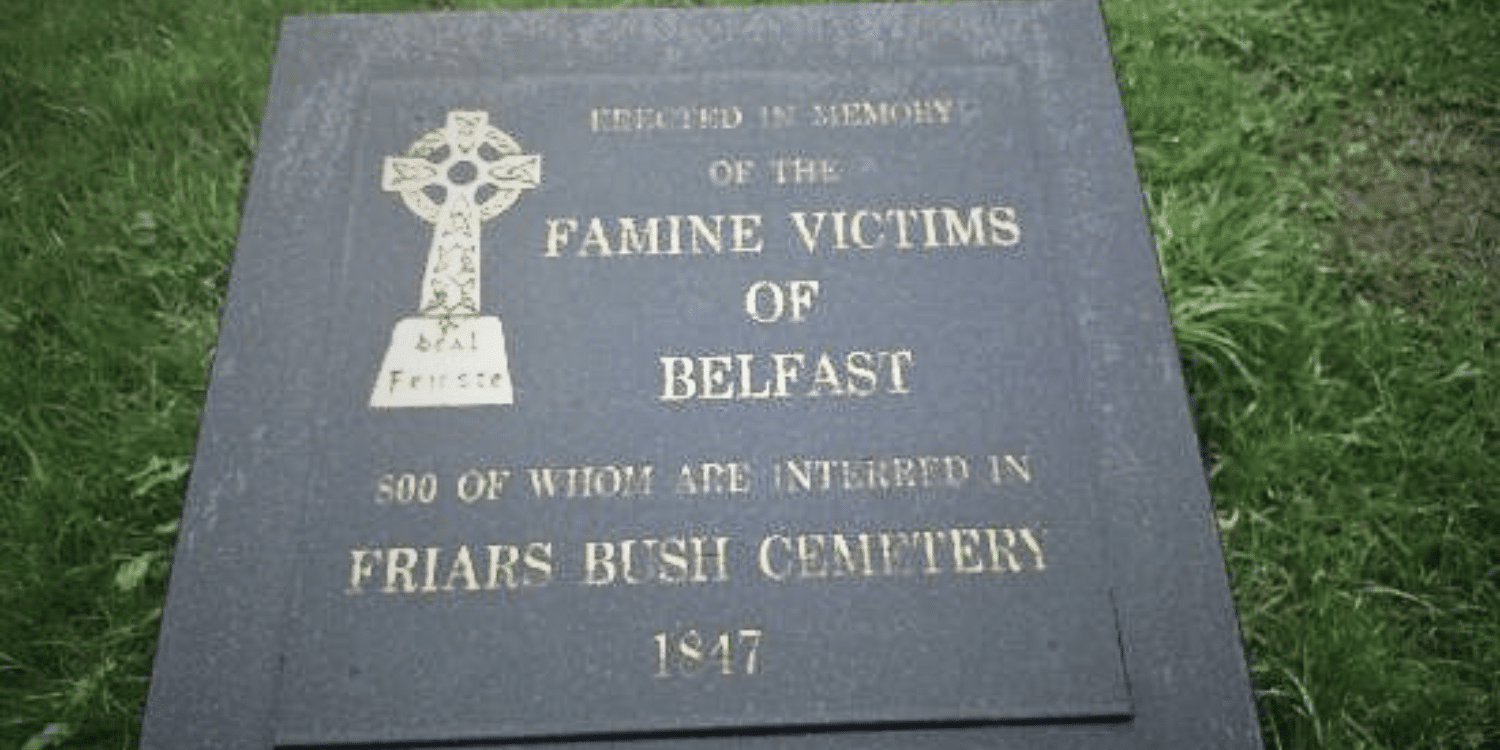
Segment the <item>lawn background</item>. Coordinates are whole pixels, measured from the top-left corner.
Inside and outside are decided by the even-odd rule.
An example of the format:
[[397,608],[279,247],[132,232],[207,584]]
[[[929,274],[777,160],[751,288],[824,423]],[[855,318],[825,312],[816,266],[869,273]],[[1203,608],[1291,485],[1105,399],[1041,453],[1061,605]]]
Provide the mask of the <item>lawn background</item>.
[[[1500,190],[1500,3],[1489,0],[1106,0],[1105,6],[1230,568],[1269,748],[1500,748]],[[241,200],[282,13],[492,6],[479,2],[442,3],[268,0],[0,0],[0,748],[134,748]]]

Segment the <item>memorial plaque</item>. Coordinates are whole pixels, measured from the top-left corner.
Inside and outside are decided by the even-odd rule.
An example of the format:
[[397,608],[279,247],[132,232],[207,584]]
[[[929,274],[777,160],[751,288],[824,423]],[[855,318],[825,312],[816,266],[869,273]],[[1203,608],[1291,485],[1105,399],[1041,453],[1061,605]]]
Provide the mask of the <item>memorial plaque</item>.
[[314,17],[286,21],[262,131],[165,618],[143,741],[146,748],[438,747],[581,742],[1078,747],[1258,747],[1256,717],[1098,7],[1090,0],[1044,2]]

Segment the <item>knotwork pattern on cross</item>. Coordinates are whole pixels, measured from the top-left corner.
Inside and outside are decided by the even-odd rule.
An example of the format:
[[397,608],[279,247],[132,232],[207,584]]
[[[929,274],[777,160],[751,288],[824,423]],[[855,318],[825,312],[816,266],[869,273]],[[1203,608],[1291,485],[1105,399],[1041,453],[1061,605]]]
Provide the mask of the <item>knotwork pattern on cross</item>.
[[423,135],[411,144],[404,156],[386,157],[382,174],[382,189],[397,193],[410,210],[434,226],[421,291],[420,314],[450,323],[453,317],[479,315],[481,225],[511,207],[523,191],[538,186],[541,176],[541,155],[523,153],[519,144],[509,135],[490,125],[487,111],[449,111],[445,125]]

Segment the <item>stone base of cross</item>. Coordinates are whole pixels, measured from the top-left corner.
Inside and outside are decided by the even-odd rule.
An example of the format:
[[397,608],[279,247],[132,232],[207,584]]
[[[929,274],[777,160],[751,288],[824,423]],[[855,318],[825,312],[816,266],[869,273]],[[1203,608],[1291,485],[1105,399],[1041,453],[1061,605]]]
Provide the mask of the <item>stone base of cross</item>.
[[513,404],[514,396],[502,323],[497,316],[453,316],[445,320],[427,317],[409,317],[398,321],[371,396],[370,405],[377,408],[408,407],[446,407]]
[[418,137],[404,156],[386,157],[382,174],[382,189],[397,193],[412,212],[433,225],[417,314],[397,322],[371,396],[370,405],[377,408],[491,405],[508,405],[515,401],[500,318],[480,315],[481,225],[510,207],[524,190],[537,186],[541,176],[541,156],[523,153],[512,137],[489,125],[486,111],[451,111],[444,126]]

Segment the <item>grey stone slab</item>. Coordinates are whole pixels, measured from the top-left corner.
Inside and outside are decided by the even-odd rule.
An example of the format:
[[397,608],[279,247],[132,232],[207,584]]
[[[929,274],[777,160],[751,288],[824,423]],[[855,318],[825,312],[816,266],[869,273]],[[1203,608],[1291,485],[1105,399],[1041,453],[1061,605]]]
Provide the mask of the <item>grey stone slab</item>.
[[267,106],[168,601],[142,747],[499,746],[520,741],[574,743],[1098,747],[1259,747],[1246,669],[1101,20],[1091,0],[1028,2],[310,17],[287,19]]

